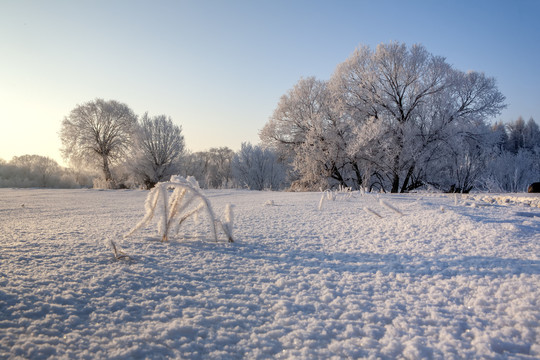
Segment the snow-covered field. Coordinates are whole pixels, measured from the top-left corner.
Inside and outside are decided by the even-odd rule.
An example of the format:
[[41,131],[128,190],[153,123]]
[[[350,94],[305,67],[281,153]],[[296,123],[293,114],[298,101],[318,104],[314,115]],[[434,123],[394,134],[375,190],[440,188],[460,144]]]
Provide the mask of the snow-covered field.
[[[326,200],[319,211],[320,193],[251,192],[227,190],[206,192],[217,214],[221,214],[227,202],[235,205],[235,243],[207,241],[205,230],[191,221],[171,243],[160,243],[154,225],[124,241],[121,237],[143,217],[146,191],[0,189],[0,358],[26,358],[121,359],[125,358],[252,359],[281,358],[307,359],[350,358],[461,358],[524,359],[540,358],[540,201],[539,197],[479,195],[458,197],[441,194],[378,195],[339,195],[335,201]],[[115,260],[106,243],[114,239],[133,260]],[[394,206],[401,215],[383,204]]]

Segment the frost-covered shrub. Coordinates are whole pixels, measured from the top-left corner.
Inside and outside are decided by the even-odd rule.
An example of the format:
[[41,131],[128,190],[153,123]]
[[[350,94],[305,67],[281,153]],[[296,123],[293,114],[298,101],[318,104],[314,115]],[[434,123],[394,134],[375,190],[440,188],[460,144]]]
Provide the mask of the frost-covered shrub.
[[145,204],[146,213],[143,219],[130,231],[124,237],[130,236],[135,232],[147,224],[155,217],[157,218],[157,227],[162,242],[168,241],[170,236],[177,234],[182,223],[190,217],[197,217],[201,214],[205,214],[208,220],[213,239],[218,241],[218,228],[220,227],[226,235],[229,242],[233,242],[233,223],[232,206],[228,205],[225,212],[225,221],[217,219],[209,201],[202,192],[196,180],[191,177],[185,178],[177,176],[172,176],[171,181],[157,183],[148,195]]

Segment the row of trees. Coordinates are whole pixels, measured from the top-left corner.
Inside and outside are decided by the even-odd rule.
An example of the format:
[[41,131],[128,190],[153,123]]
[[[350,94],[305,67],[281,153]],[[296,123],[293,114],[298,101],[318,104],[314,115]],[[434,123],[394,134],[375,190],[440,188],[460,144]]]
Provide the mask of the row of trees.
[[492,139],[494,146],[486,150],[488,157],[484,172],[479,182],[479,186],[493,192],[499,192],[506,191],[513,192],[524,191],[530,183],[540,181],[540,129],[537,123],[531,117],[526,123],[521,117],[505,125],[501,122],[496,123],[492,128],[493,135]]
[[78,106],[62,121],[61,137],[63,155],[73,168],[82,169],[99,170],[100,176],[95,179],[94,187],[113,188],[124,186],[143,186],[150,189],[158,182],[168,180],[171,175],[195,176],[202,186],[208,188],[241,187],[260,190],[265,189],[282,189],[286,184],[286,168],[278,162],[278,158],[272,151],[245,143],[237,154],[227,147],[213,148],[208,151],[191,153],[186,151],[181,127],[174,124],[170,118],[164,115],[150,117],[147,112],[139,119],[127,105],[111,100],[98,99]]
[[[174,124],[171,119],[163,115],[151,117],[146,113],[139,119],[127,105],[113,100],[97,99],[78,106],[63,120],[60,135],[62,143],[62,154],[72,167],[90,169],[99,169],[102,175],[98,180],[99,187],[114,188],[120,185],[119,181],[128,176],[134,182],[143,184],[150,189],[156,183],[177,173],[179,160],[184,151],[184,140],[180,127]],[[122,170],[113,175],[113,168]]]
[[[203,188],[212,188],[237,187],[257,190],[268,189],[283,189],[289,185],[289,179],[295,175],[295,171],[280,161],[277,153],[261,146],[244,143],[237,153],[228,148],[213,148],[207,151],[191,153],[185,152],[174,166],[180,175],[196,177]],[[523,191],[531,183],[537,181],[540,177],[540,128],[532,118],[526,122],[520,117],[518,120],[505,124],[501,122],[494,124],[491,128],[490,136],[492,143],[491,151],[484,157],[485,163],[475,185],[480,189],[498,192],[505,191]],[[97,176],[95,172],[79,168],[63,168],[53,159],[37,155],[26,155],[13,158],[9,163],[0,159],[0,187],[38,187],[69,188],[99,186],[101,176]],[[131,187],[138,186],[148,186],[144,178],[130,171],[136,167],[126,162],[112,168],[118,183]]]
[[213,148],[208,151],[191,153],[186,151],[182,129],[165,115],[151,116],[146,113],[139,117],[125,104],[98,99],[75,107],[63,121],[61,130],[62,152],[78,182],[82,184],[88,171],[100,171],[93,184],[97,187],[143,186],[149,188],[173,175],[194,176],[205,188],[240,187],[255,189],[281,189],[292,184],[293,190],[317,190],[341,186],[396,192],[404,192],[423,186],[431,186],[441,190],[469,192],[474,186],[499,191],[519,191],[540,178],[540,132],[534,120],[525,121],[521,118],[506,125],[499,123],[492,126],[489,121],[504,109],[504,97],[497,88],[494,79],[474,71],[462,72],[449,65],[444,58],[432,55],[422,45],[380,44],[375,50],[361,46],[343,63],[339,65],[328,82],[313,77],[303,78],[281,98],[272,116],[260,133],[261,145],[243,144],[238,153],[226,148]]
[[[339,65],[330,80],[324,81],[311,77],[301,79],[287,94],[283,95],[273,115],[260,133],[262,144],[278,152],[280,159],[292,166],[293,189],[319,189],[338,185],[356,188],[364,187],[394,192],[402,192],[428,185],[442,190],[467,192],[481,183],[482,178],[491,176],[494,183],[502,181],[496,171],[489,175],[489,167],[508,156],[518,156],[519,149],[526,148],[532,155],[539,143],[532,134],[535,124],[532,120],[526,125],[520,120],[508,126],[508,139],[498,139],[496,135],[502,135],[491,128],[489,120],[498,115],[504,107],[504,97],[498,90],[494,79],[475,71],[464,72],[455,69],[442,58],[429,53],[420,44],[408,47],[402,43],[380,44],[375,50],[361,46],[343,63]],[[540,175],[530,168],[531,177]]]
[[[195,152],[184,152],[180,158],[165,172],[183,176],[194,176],[202,188],[239,188],[257,190],[279,190],[288,187],[287,171],[284,165],[279,163],[275,153],[258,145],[243,143],[240,150],[236,152],[226,147],[218,148],[212,148],[207,151]],[[101,169],[75,167],[63,168],[53,159],[37,155],[26,155],[15,158],[8,162],[0,159],[0,187],[41,187],[54,188],[103,187],[110,186],[111,182],[105,182]],[[152,168],[152,171],[140,171],[140,164],[123,161],[110,166],[110,172],[114,183],[118,187],[151,187],[146,174],[163,172],[163,168]],[[169,180],[171,175],[162,177],[159,181]]]
[[[193,153],[185,152],[174,166],[180,176],[195,176],[203,187],[208,188],[238,187],[257,190],[268,189],[282,189],[289,184],[288,179],[295,175],[295,171],[281,162],[276,153],[268,148],[244,143],[239,151],[235,152],[227,148],[214,148],[207,151]],[[507,124],[497,123],[491,127],[490,137],[493,141],[492,149],[486,157],[482,172],[475,184],[479,188],[492,191],[523,191],[527,185],[540,179],[540,129],[532,118],[526,124],[522,118]],[[61,167],[53,159],[36,155],[26,155],[13,158],[10,162],[0,161],[0,187],[40,187],[73,188],[82,186],[87,187],[101,184],[96,179],[96,173],[83,169],[72,168],[66,169]],[[114,166],[111,172],[118,182],[130,187],[147,185],[144,178],[130,171],[137,167],[124,161],[121,165]]]
[[23,156],[13,157],[8,163],[0,158],[0,187],[36,187],[59,188],[75,188],[83,186],[92,186],[92,180],[91,174],[69,169],[62,168],[56,161],[48,157],[36,155],[25,155]]

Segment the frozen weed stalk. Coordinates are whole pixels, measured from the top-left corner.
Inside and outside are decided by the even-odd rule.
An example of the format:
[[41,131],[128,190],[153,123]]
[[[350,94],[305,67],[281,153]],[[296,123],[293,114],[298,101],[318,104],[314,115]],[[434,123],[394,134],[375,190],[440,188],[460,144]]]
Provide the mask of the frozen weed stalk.
[[[156,216],[158,232],[161,237],[161,242],[167,242],[170,236],[177,233],[180,227],[184,221],[191,217],[198,218],[201,213],[206,215],[208,219],[212,236],[217,243],[218,237],[217,230],[219,226],[225,234],[229,242],[234,242],[232,233],[233,223],[232,206],[228,205],[226,209],[225,221],[217,220],[209,201],[202,192],[196,180],[192,177],[185,178],[178,176],[172,176],[170,182],[165,182],[157,183],[148,195],[145,204],[146,213],[142,220],[124,236],[128,237],[146,225]],[[169,190],[173,191],[169,197]]]
[[330,201],[335,201],[337,200],[339,195],[342,199],[350,199],[353,195],[351,188],[340,185],[337,190],[333,190],[327,189],[323,191],[322,196],[319,202],[318,209],[319,211],[322,210],[324,201],[325,201],[325,198]]
[[121,250],[114,242],[113,240],[109,240],[109,244],[113,252],[115,260],[132,260],[132,258]]

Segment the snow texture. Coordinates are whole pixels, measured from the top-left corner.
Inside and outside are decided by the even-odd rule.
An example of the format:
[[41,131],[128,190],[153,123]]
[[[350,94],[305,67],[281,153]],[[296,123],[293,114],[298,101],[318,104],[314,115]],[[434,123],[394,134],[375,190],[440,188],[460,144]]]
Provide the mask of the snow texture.
[[[161,243],[154,227],[144,228],[126,241],[122,236],[143,217],[146,191],[0,189],[0,358],[35,358],[119,359],[136,358],[245,359],[289,358],[300,359],[364,358],[529,359],[540,358],[540,210],[537,197],[480,195],[460,196],[439,194],[377,195],[354,193],[347,199],[326,202],[319,211],[320,193],[288,193],[217,190],[204,192],[217,213],[223,213],[227,203],[234,204],[235,243],[207,241],[212,235],[194,220],[182,225],[181,232],[167,243]],[[111,239],[133,260],[116,260],[109,246]]]

